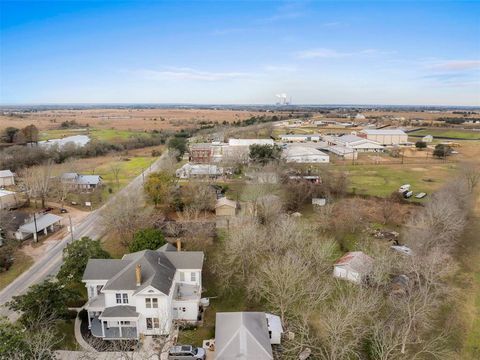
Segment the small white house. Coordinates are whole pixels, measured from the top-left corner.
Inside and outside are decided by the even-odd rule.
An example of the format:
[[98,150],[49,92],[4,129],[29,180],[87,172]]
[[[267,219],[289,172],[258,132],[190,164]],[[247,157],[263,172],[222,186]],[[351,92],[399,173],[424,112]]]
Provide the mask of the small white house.
[[339,278],[348,280],[358,284],[360,284],[364,278],[370,270],[373,264],[373,259],[361,251],[356,251],[352,252],[348,252],[335,263],[334,266],[333,276]]
[[327,142],[329,145],[333,145],[352,149],[358,152],[383,152],[385,149],[380,143],[354,135],[345,135],[341,136],[332,136],[326,137]]
[[287,162],[302,163],[329,163],[329,155],[323,152],[312,147],[304,146],[300,146],[288,146],[283,152],[283,156]]
[[15,185],[14,174],[9,170],[0,170],[0,186],[11,186]]
[[422,140],[424,142],[429,143],[433,141],[433,136],[431,135],[427,135],[423,137]]
[[278,345],[281,344],[281,338],[283,333],[284,333],[280,317],[269,313],[265,313],[265,314],[267,321],[267,326],[269,333],[270,339],[270,343]]

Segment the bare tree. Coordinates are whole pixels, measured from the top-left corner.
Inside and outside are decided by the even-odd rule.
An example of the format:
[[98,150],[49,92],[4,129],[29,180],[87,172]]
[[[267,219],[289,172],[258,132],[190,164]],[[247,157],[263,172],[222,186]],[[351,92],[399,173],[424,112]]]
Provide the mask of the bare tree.
[[142,198],[134,194],[120,196],[107,208],[101,212],[103,224],[108,232],[112,233],[119,237],[124,245],[128,245],[131,241],[136,231],[150,226],[153,222],[151,208],[145,207],[145,203]]
[[119,182],[119,175],[121,170],[121,166],[119,162],[118,161],[114,161],[110,166],[111,171],[114,177],[117,189],[118,189],[120,185]]
[[28,168],[23,171],[21,177],[25,188],[25,192],[27,196],[27,202],[32,197],[36,199],[39,198],[41,199],[41,204],[42,208],[45,208],[46,200],[51,187],[52,173],[53,163],[51,159],[44,163],[44,164]]
[[313,309],[317,307],[320,302],[326,298],[330,290],[329,288],[303,259],[296,255],[292,254],[288,254],[284,256],[272,255],[261,263],[255,274],[253,281],[249,284],[249,288],[251,295],[258,297],[266,302],[271,309],[278,312],[283,323],[285,324],[287,313],[296,314],[306,308]]
[[480,181],[480,170],[479,166],[473,163],[465,163],[461,168],[461,175],[460,175],[463,180],[466,181],[469,193],[472,193],[478,185]]

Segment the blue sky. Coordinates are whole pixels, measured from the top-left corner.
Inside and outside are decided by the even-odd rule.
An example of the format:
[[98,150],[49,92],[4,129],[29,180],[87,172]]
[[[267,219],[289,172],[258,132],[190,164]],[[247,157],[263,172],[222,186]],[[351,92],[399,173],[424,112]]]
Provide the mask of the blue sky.
[[275,94],[287,93],[296,104],[391,104],[480,105],[480,2],[411,1],[378,1],[374,2],[278,1],[84,1],[34,2],[1,0],[0,33],[0,102],[4,104],[27,103],[220,103],[237,104],[275,103]]

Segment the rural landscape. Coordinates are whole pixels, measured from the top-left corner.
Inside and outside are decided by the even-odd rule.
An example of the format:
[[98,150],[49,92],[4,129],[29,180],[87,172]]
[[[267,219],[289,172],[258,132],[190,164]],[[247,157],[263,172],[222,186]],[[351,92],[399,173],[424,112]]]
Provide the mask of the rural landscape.
[[[471,45],[480,35],[477,3],[384,2],[184,2],[29,2],[27,11],[14,1],[1,2],[0,131],[0,360],[128,360],[480,360],[480,51]],[[411,48],[412,33],[418,38]]]

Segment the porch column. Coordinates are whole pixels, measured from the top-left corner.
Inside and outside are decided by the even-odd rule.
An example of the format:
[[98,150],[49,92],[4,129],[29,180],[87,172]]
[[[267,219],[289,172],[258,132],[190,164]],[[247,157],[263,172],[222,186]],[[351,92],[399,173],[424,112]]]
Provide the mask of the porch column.
[[105,337],[104,322],[103,320],[99,320],[101,321],[102,335],[103,339]]
[[47,235],[48,233],[48,228],[45,228],[44,230],[44,234]]
[[88,328],[91,329],[91,318],[90,313],[91,312],[87,311],[88,319]]
[[33,235],[34,241],[37,241],[37,233],[33,233]]
[[119,331],[119,335],[121,339],[122,337],[122,326],[121,321],[118,321]]
[[54,227],[53,223],[50,227],[50,231],[53,232],[54,232]]
[[139,326],[138,318],[135,323],[136,327],[136,338],[139,339],[139,328],[138,324]]

